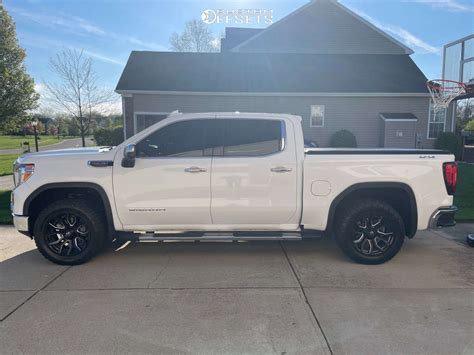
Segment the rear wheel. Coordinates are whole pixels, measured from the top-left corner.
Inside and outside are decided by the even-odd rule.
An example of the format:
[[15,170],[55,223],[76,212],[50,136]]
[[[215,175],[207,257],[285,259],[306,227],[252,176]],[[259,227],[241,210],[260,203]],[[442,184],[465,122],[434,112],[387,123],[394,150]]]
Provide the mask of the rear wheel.
[[104,219],[101,213],[92,208],[87,201],[81,200],[65,199],[53,203],[40,212],[36,220],[34,227],[34,237],[38,249],[44,257],[53,262],[64,265],[74,265],[83,263],[87,261],[97,254],[102,248],[106,240],[106,231]]
[[336,230],[336,241],[345,254],[355,261],[364,264],[381,264],[395,256],[403,245],[405,234],[404,222],[399,213],[386,202],[374,199],[364,199],[355,202],[344,207],[338,214]]

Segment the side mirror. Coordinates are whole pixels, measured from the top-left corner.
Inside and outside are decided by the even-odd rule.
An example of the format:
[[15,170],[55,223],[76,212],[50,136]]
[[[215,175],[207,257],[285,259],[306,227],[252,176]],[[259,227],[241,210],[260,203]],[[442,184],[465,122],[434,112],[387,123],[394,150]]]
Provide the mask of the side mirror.
[[135,166],[136,152],[136,148],[135,144],[128,144],[124,149],[124,155],[122,161],[122,167],[128,168],[132,168]]

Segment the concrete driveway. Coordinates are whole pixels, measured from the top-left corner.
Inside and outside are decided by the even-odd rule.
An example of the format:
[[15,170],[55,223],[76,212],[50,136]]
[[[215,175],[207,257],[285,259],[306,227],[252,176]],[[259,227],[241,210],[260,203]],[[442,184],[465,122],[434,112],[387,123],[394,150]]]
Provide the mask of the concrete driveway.
[[1,307],[0,343],[2,353],[247,353],[376,354],[384,353],[409,354],[474,354],[474,294],[473,249],[433,232],[422,232],[413,240],[407,240],[400,254],[389,263],[377,266],[357,265],[345,258],[331,240],[280,243],[276,242],[228,243],[146,243],[115,246],[85,265],[72,267],[57,266],[45,260],[34,248],[34,243],[7,227],[0,227],[1,267],[0,293]]

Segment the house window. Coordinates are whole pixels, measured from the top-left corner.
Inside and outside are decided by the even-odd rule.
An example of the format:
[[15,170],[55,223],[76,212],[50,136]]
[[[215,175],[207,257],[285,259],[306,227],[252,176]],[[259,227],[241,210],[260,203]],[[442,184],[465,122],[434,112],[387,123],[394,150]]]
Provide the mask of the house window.
[[324,120],[325,106],[323,105],[311,105],[310,126],[311,127],[324,127]]
[[430,104],[429,118],[428,127],[428,139],[434,139],[438,138],[439,134],[445,131],[446,117],[447,110],[443,109],[435,111],[431,101]]
[[168,113],[141,113],[137,112],[139,113],[135,113],[135,133],[137,133],[160,121],[164,119],[168,116]]

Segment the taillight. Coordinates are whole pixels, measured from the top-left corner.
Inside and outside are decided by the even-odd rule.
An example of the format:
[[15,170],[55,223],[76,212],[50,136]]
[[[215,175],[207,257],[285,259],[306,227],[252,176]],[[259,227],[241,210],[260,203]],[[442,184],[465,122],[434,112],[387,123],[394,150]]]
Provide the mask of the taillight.
[[447,191],[448,195],[454,195],[456,188],[457,183],[458,167],[456,163],[452,162],[448,162],[443,164],[443,172],[445,184]]

